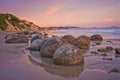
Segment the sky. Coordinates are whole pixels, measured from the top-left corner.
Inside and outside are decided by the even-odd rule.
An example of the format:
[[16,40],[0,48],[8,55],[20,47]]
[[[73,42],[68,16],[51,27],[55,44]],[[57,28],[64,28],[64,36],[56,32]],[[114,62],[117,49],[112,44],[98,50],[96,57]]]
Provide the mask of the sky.
[[20,18],[21,19],[30,21],[38,25],[39,26],[45,27],[52,26],[70,26],[87,27],[98,27],[115,26],[120,26],[120,0],[0,0],[0,13],[9,13],[14,15]]

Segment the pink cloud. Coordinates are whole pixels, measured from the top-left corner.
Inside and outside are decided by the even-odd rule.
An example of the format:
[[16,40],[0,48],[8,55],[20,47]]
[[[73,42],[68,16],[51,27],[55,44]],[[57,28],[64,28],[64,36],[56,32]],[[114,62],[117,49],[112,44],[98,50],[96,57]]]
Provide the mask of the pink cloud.
[[69,14],[65,15],[65,18],[68,19],[72,18],[74,15],[75,14],[70,13],[72,14]]
[[43,11],[43,14],[50,15],[57,13],[61,8],[61,6],[59,5],[53,5],[55,6],[50,6]]
[[106,22],[113,22],[114,20],[114,19],[110,17],[111,18],[107,18],[103,21]]
[[109,17],[111,18],[107,18],[103,21],[106,22],[120,22],[120,19],[118,17],[117,19],[115,18]]

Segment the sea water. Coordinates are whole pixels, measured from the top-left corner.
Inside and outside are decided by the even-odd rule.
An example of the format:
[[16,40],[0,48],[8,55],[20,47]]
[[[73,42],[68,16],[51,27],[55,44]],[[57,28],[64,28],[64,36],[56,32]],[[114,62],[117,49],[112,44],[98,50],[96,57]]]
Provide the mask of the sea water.
[[58,30],[55,30],[51,32],[58,33],[68,35],[72,35],[77,37],[82,35],[91,36],[95,34],[101,34],[99,35],[103,36],[104,39],[120,39],[120,29],[62,29]]

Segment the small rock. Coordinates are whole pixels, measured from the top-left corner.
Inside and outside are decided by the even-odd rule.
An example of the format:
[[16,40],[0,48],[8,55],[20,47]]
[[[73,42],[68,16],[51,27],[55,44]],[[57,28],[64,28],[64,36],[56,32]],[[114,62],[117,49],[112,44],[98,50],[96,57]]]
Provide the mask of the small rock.
[[53,37],[57,37],[59,36],[53,35],[51,36]]
[[120,48],[115,48],[115,50],[116,54],[120,54]]
[[112,51],[113,49],[114,48],[110,46],[106,46],[106,48],[108,51]]
[[113,50],[114,49],[110,46],[105,47],[107,48],[101,48],[96,51],[103,52],[108,52]]
[[92,35],[90,39],[92,41],[101,41],[99,42],[103,41],[103,39],[101,35],[97,34],[93,35]]
[[113,59],[109,57],[105,58],[104,56],[103,60],[113,60]]
[[114,68],[112,69],[107,73],[115,72],[113,73],[120,73],[120,69],[116,68]]
[[101,48],[96,51],[103,52],[107,52],[109,51],[105,48]]
[[98,55],[96,54],[100,54],[99,53],[95,51],[91,51],[91,54]]
[[102,53],[102,56],[107,56],[107,53]]

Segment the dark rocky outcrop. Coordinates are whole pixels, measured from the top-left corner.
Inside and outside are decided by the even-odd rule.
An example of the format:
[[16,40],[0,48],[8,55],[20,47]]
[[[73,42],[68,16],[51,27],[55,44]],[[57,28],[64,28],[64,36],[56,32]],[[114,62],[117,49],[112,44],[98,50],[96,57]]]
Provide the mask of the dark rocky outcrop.
[[54,57],[53,55],[53,60],[56,65],[61,65],[68,66],[82,64],[84,61],[83,53],[80,49],[73,45],[64,45],[60,47],[55,51]]

